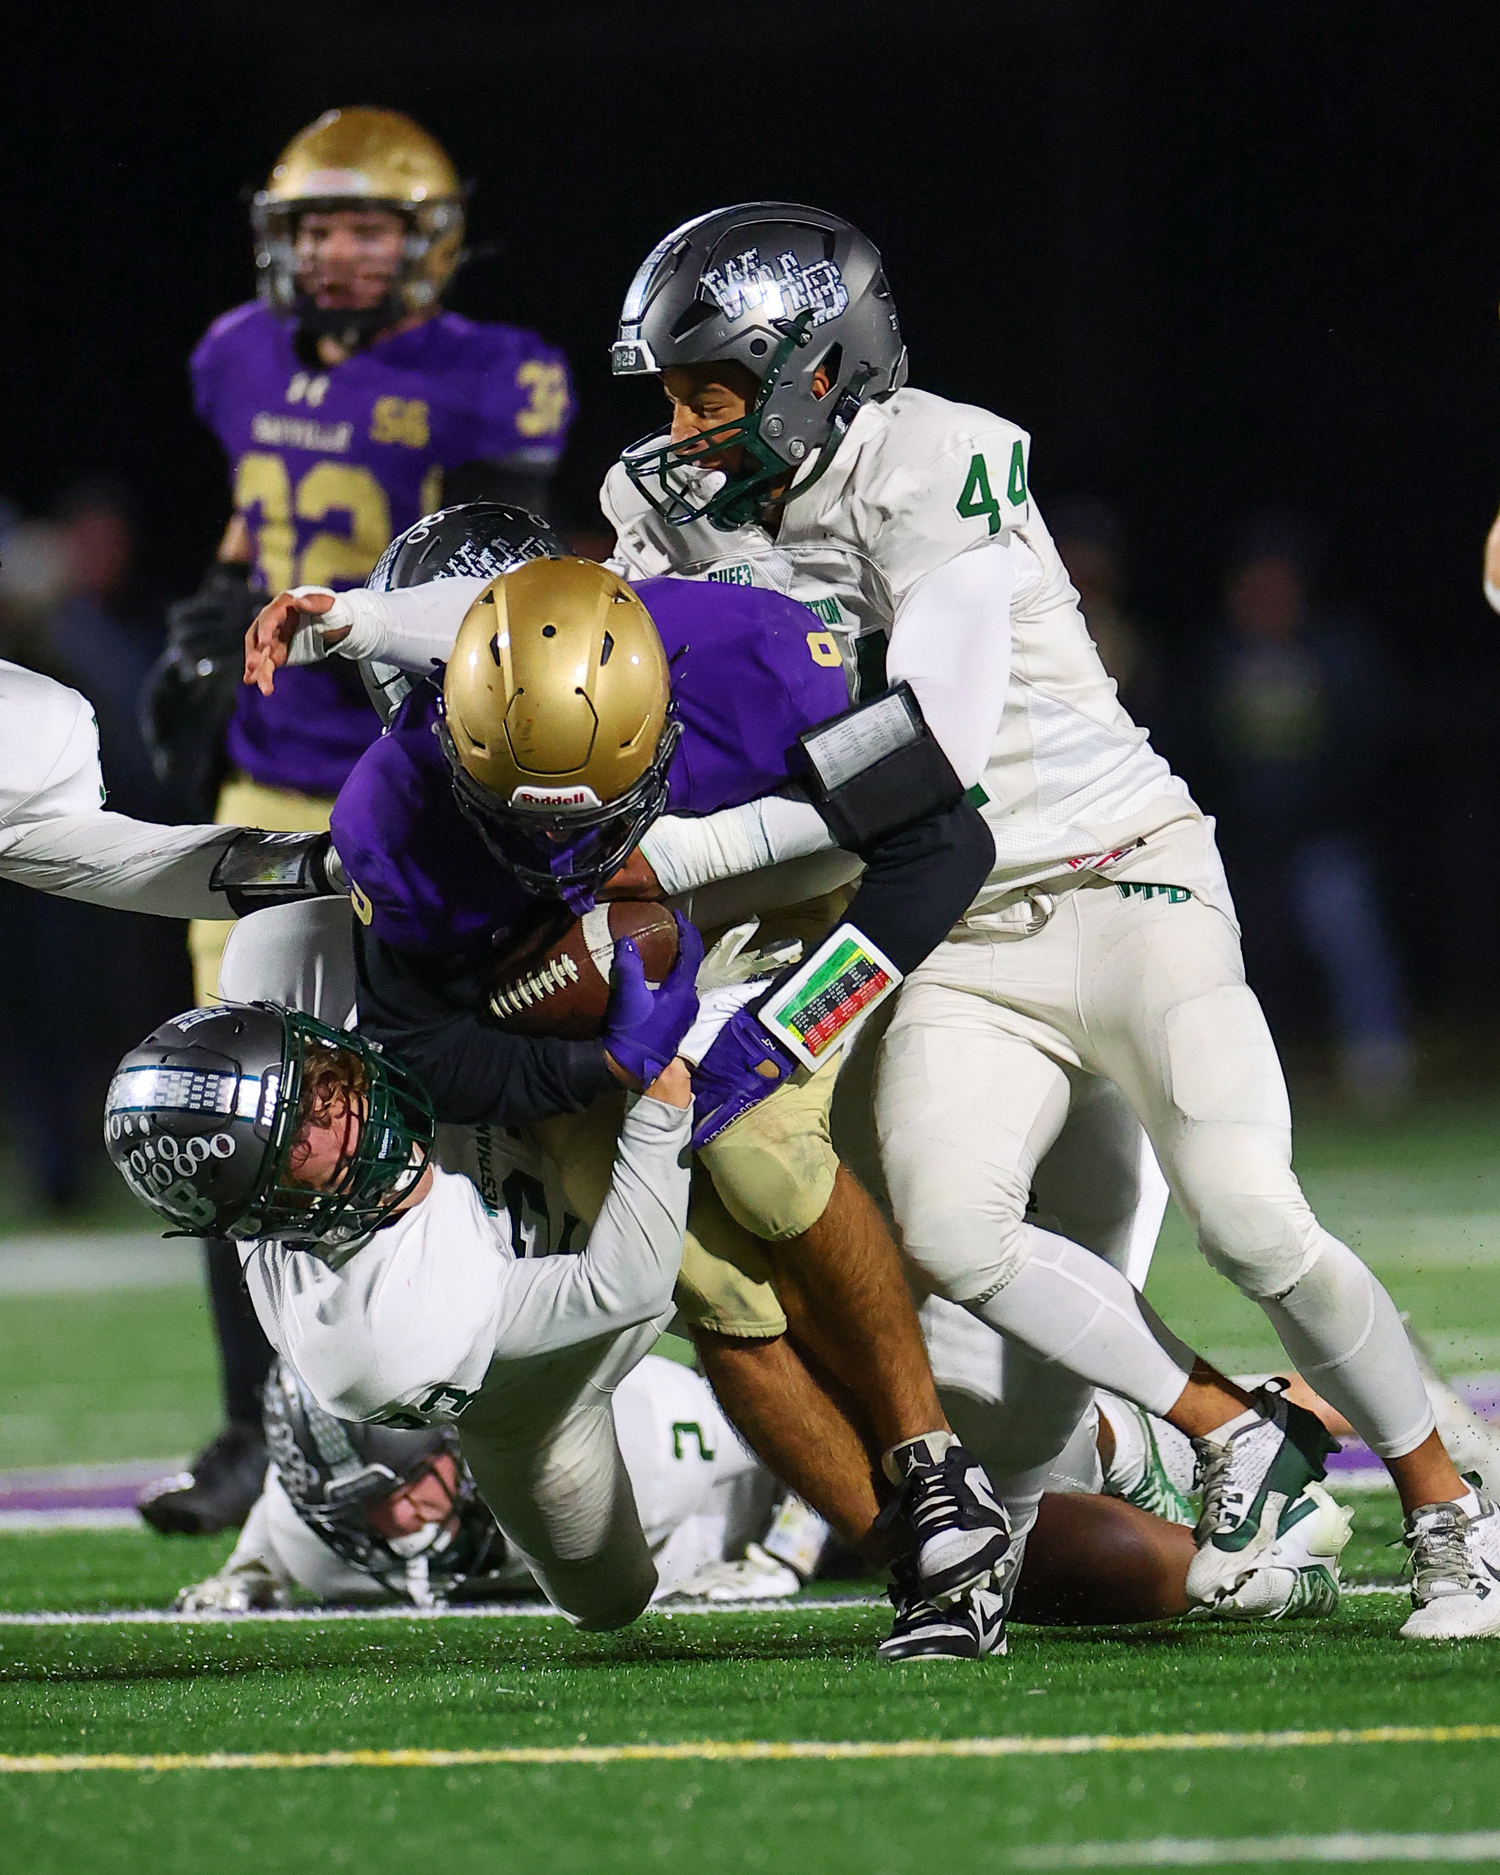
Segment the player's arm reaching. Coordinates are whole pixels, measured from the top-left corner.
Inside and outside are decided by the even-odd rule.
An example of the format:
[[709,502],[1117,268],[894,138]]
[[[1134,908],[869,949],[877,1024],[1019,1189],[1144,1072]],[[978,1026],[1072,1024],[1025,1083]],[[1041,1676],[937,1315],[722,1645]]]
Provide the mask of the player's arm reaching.
[[235,826],[165,826],[107,812],[94,713],[82,695],[33,672],[6,665],[0,672],[0,718],[9,752],[0,781],[0,877],[48,893],[115,908],[180,918],[223,918],[291,899],[340,893],[348,889],[327,835],[271,834]]
[[610,1186],[583,1253],[516,1262],[503,1286],[495,1342],[496,1359],[522,1358],[552,1352],[655,1317],[669,1309],[681,1259],[688,1204],[687,1149],[690,1135],[692,1094],[686,1062],[676,1057],[627,1112],[619,1138]]

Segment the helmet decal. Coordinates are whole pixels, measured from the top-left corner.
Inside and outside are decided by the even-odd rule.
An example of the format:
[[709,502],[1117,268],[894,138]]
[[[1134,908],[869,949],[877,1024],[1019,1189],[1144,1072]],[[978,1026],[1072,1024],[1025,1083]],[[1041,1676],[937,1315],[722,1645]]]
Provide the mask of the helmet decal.
[[758,309],[770,320],[783,320],[808,311],[814,327],[842,314],[851,301],[838,266],[829,259],[804,268],[790,249],[771,262],[762,262],[757,248],[753,247],[702,274],[701,287],[712,297],[726,317],[738,320],[747,310]]

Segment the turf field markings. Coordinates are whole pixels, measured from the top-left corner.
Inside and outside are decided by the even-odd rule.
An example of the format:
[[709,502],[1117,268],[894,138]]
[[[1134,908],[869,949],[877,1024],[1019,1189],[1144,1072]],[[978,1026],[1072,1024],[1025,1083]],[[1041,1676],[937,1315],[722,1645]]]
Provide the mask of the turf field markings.
[[122,1771],[386,1769],[590,1765],[675,1761],[718,1762],[837,1761],[1078,1756],[1104,1754],[1500,1742],[1500,1723],[1444,1726],[1394,1726],[1270,1732],[1155,1733],[1132,1735],[1040,1735],[871,1741],[725,1741],[462,1749],[370,1749],[305,1753],[263,1752],[188,1754],[40,1754],[32,1756],[0,1756],[0,1775]]
[[1349,1833],[1230,1839],[1154,1839],[1041,1846],[1012,1852],[1008,1864],[1017,1869],[1056,1870],[1091,1868],[1220,1866],[1228,1864],[1442,1862],[1447,1864],[1500,1861],[1500,1832],[1411,1834]]
[[[105,1612],[25,1611],[0,1611],[0,1628],[26,1628],[180,1625],[221,1626],[236,1622],[297,1624],[446,1619],[562,1619],[555,1609],[540,1601],[422,1608],[398,1605],[347,1608],[305,1608],[228,1613],[217,1611],[187,1613],[158,1609]],[[773,1599],[738,1603],[688,1603],[656,1604],[648,1613],[667,1619],[713,1617],[743,1613],[800,1613],[887,1607],[885,1597],[846,1596]],[[1344,1584],[1344,1596],[1409,1596],[1409,1584]]]
[[[542,1601],[521,1602],[434,1607],[386,1606],[247,1611],[241,1614],[210,1611],[187,1613],[158,1609],[76,1613],[56,1611],[0,1612],[0,1627],[200,1625],[220,1626],[233,1622],[312,1624],[354,1621],[527,1618],[563,1619],[556,1609]],[[843,1597],[788,1598],[731,1604],[715,1603],[655,1604],[649,1614],[667,1618],[715,1616],[740,1612],[801,1614],[807,1612],[888,1607],[884,1597],[847,1596]]]

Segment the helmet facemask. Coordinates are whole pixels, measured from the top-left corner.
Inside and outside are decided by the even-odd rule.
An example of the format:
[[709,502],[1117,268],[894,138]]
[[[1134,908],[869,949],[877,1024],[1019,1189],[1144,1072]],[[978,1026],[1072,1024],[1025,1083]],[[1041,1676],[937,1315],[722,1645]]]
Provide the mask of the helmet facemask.
[[[843,218],[798,204],[750,203],[700,216],[667,236],[641,264],[622,309],[611,365],[615,376],[662,374],[674,368],[738,364],[759,382],[759,393],[744,419],[674,441],[659,432],[625,450],[621,460],[633,484],[657,512],[673,526],[704,519],[725,531],[751,524],[772,504],[799,498],[821,479],[863,403],[889,396],[906,381],[906,355],[878,250]],[[706,473],[697,464],[732,448],[743,452],[735,473]]]
[[[621,459],[633,484],[670,525],[684,525],[703,518],[727,531],[749,524],[774,497],[778,486],[790,483],[795,470],[774,450],[770,437],[763,433],[767,407],[790,358],[809,335],[810,315],[803,313],[779,343],[756,397],[744,416],[673,442],[669,427],[652,433],[624,450]],[[737,474],[702,470],[700,462],[738,448],[750,465]]]
[[[498,862],[535,893],[565,900],[578,915],[591,908],[598,888],[623,866],[649,827],[665,811],[669,787],[669,768],[683,729],[679,720],[669,714],[648,768],[626,792],[609,801],[505,802],[466,772],[446,721],[438,722],[438,741],[447,762],[460,810]],[[532,789],[517,794],[593,795],[592,789]]]
[[[430,1163],[435,1125],[430,1099],[408,1071],[352,1032],[338,1031],[300,1012],[287,1009],[281,1085],[276,1094],[274,1123],[260,1184],[244,1216],[227,1227],[227,1235],[241,1239],[268,1237],[302,1242],[335,1267],[373,1232],[411,1192]],[[292,1177],[291,1162],[301,1129],[316,1113],[317,1082],[332,1072],[349,1102],[359,1102],[357,1138],[340,1160],[332,1182],[319,1190]]]

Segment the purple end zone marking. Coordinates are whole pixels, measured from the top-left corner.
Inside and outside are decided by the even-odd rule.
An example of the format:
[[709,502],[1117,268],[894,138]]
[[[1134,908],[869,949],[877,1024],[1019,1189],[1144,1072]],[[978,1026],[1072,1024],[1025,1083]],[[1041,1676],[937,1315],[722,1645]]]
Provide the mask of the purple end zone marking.
[[184,1468],[181,1458],[94,1466],[80,1466],[0,1474],[0,1515],[63,1513],[73,1511],[131,1511],[145,1486]]

